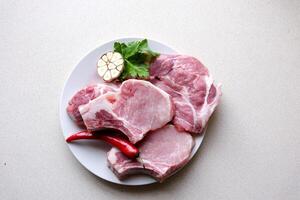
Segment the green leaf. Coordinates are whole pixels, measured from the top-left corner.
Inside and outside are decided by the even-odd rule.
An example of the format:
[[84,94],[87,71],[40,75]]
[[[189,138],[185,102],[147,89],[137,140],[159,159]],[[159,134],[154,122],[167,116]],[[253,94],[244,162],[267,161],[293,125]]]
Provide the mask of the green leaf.
[[120,77],[121,80],[124,80],[130,78],[140,78],[144,79],[149,77],[149,65],[143,64],[133,63],[127,60],[125,60],[125,66],[126,66],[123,71]]
[[124,54],[125,58],[129,58],[139,52],[141,48],[142,41],[135,41],[128,43],[127,47],[124,52]]
[[141,41],[139,53],[146,54],[149,56],[154,57],[160,56],[159,55],[159,53],[154,52],[149,48],[147,39],[145,39]]
[[124,43],[115,42],[114,45],[114,51],[116,52],[120,52],[118,53],[123,54],[124,49],[128,46]]
[[155,52],[154,52],[149,48],[147,39],[143,39],[145,40],[137,41],[133,41],[128,43],[128,44],[117,42],[114,43],[114,51],[121,53],[125,62],[123,71],[120,76],[119,79],[122,81],[126,79],[133,78],[138,78],[147,79],[149,76],[149,67],[152,60],[160,54]]

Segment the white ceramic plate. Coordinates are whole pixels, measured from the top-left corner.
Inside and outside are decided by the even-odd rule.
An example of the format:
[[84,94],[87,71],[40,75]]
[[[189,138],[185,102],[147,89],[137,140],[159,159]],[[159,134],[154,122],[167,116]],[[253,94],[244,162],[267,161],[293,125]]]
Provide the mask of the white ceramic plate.
[[[104,44],[92,51],[81,60],[73,70],[66,81],[60,100],[60,121],[64,137],[66,138],[70,135],[80,130],[80,128],[71,120],[67,114],[66,109],[69,100],[74,94],[78,90],[89,84],[102,82],[102,79],[97,75],[96,64],[101,55],[113,49],[113,45],[115,41],[128,42],[135,40],[141,40],[141,38],[124,38],[122,39],[115,40]],[[103,142],[99,141],[90,141],[82,140],[82,141],[70,144],[66,143],[69,147],[71,151],[81,164],[92,173],[107,181],[124,185],[144,185],[156,182],[154,179],[146,175],[134,175],[122,181],[118,180],[116,176],[111,172],[107,166],[106,154],[111,147]],[[150,46],[152,50],[162,53],[173,54],[177,52],[169,47],[159,42],[151,40],[148,40]],[[204,134],[195,138],[196,142],[192,153],[192,157],[195,154],[203,140]]]

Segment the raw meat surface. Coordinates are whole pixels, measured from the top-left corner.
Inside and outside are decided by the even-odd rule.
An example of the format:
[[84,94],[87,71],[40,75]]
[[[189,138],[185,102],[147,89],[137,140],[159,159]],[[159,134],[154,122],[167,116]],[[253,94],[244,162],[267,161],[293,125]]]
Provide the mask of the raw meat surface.
[[151,64],[150,68],[151,82],[155,85],[171,95],[175,106],[175,116],[172,123],[180,130],[184,130],[193,133],[201,133],[210,117],[214,111],[219,102],[221,94],[220,85],[216,86],[213,83],[213,79],[210,75],[207,68],[198,60],[194,57],[179,55],[161,55]]
[[161,182],[181,168],[189,161],[190,157],[194,144],[194,139],[189,133],[185,132],[180,132],[172,125],[166,125],[165,127],[149,133],[138,145],[140,151],[139,158],[135,159],[129,159],[117,149],[113,148],[108,152],[107,157],[109,167],[116,175],[120,179],[124,178],[131,174],[138,174],[142,173],[150,175],[160,182]]
[[90,101],[105,93],[118,90],[114,87],[106,84],[96,84],[94,85],[90,85],[78,91],[72,98],[68,103],[67,112],[71,119],[77,123],[79,125],[83,125],[83,121],[80,113],[78,108],[82,105],[86,104]]
[[86,104],[79,107],[80,112],[87,129],[92,131],[105,128],[111,128],[119,130],[125,134],[133,144],[142,139],[148,131],[157,129],[162,127],[166,124],[171,121],[174,115],[173,104],[170,96],[165,92],[147,81],[131,79],[123,82],[119,90],[115,92],[109,92],[100,96]]

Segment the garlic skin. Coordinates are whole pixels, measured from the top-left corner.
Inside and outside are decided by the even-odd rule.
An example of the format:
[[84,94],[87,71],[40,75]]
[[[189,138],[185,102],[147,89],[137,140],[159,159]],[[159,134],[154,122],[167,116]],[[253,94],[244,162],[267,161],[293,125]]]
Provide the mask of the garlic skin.
[[97,64],[97,68],[98,74],[102,77],[104,81],[109,82],[110,82],[119,77],[122,72],[124,68],[124,60],[121,54],[117,52],[108,52],[104,54],[103,54],[99,60]]

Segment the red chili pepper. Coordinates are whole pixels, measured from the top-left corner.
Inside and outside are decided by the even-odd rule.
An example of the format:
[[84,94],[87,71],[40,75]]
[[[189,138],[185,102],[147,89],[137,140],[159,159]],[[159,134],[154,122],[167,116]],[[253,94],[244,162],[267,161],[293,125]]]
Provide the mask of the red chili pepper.
[[103,134],[96,134],[86,131],[82,131],[69,136],[66,140],[67,142],[71,142],[75,140],[86,139],[93,139],[102,140],[108,143],[117,148],[128,157],[130,158],[134,158],[138,157],[139,151],[135,146],[128,141],[120,137],[116,136],[107,135]]

